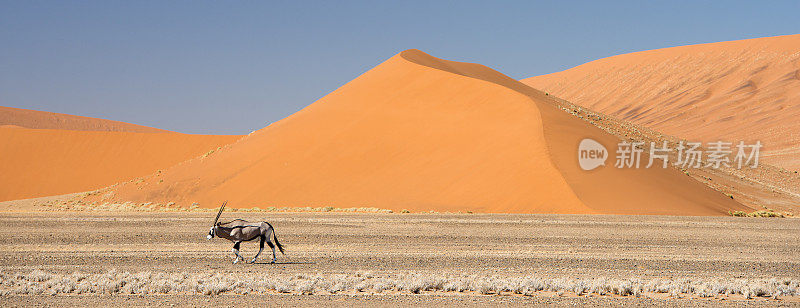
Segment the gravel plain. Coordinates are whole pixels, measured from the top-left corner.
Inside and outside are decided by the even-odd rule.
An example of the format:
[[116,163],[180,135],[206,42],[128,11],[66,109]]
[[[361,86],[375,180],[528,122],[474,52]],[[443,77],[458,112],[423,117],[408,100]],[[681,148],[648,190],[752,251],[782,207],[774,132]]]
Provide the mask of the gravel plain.
[[[275,226],[280,242],[286,246],[286,255],[278,255],[278,264],[268,264],[271,252],[266,250],[257,264],[231,264],[231,243],[221,239],[205,240],[213,213],[33,212],[29,213],[0,213],[0,298],[4,306],[125,304],[130,305],[228,306],[233,304],[297,306],[322,305],[346,306],[401,305],[564,305],[689,306],[798,305],[797,283],[800,277],[800,219],[784,218],[559,215],[444,214],[296,213],[224,213],[222,220],[237,218],[269,221]],[[104,276],[122,277],[129,286],[113,289],[90,287],[53,291],[73,276],[95,277]],[[183,276],[162,292],[145,283],[135,292],[129,279],[146,276]],[[226,281],[217,291],[203,292],[204,275]],[[748,292],[715,291],[703,296],[700,288],[713,288],[718,283],[727,288],[746,288]],[[241,248],[245,257],[255,254],[258,243],[247,243]],[[749,290],[770,283],[774,288],[761,292]],[[631,291],[617,291],[616,284],[633,285]],[[666,291],[654,291],[654,284],[665,285]],[[775,283],[785,290],[775,296]],[[587,286],[584,292],[574,290],[576,285]],[[465,287],[450,287],[455,279]],[[526,287],[535,282],[541,289]]]

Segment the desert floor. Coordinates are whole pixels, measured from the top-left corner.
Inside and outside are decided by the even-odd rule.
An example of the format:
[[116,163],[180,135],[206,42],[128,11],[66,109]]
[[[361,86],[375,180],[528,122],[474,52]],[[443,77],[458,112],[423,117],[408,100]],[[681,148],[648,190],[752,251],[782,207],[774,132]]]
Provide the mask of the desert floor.
[[[800,220],[791,218],[544,215],[461,214],[282,213],[223,213],[223,221],[238,217],[272,222],[287,254],[278,256],[278,264],[269,264],[271,253],[267,248],[257,264],[231,264],[231,243],[219,238],[209,241],[205,238],[214,213],[141,213],[35,212],[29,213],[0,213],[0,300],[3,306],[64,305],[267,305],[305,306],[310,305],[514,305],[535,304],[712,306],[777,305],[798,306],[798,295],[759,296],[756,290],[748,301],[743,294],[714,293],[702,298],[699,288],[719,284],[729,288],[763,288],[763,284],[787,282],[785,287],[796,289],[800,274]],[[613,294],[615,285],[649,285],[674,290],[658,292],[644,290],[623,296]],[[515,292],[502,286],[530,280],[545,285],[544,290]],[[587,291],[578,296],[574,289],[576,281],[608,290],[607,296]],[[256,254],[257,243],[245,243],[241,249],[245,258]],[[62,288],[72,280],[84,282],[86,292],[78,295],[75,287]],[[128,281],[108,288],[91,281],[102,279]],[[151,279],[178,285],[153,287],[146,279]],[[132,277],[146,277],[134,291]],[[460,284],[465,291],[446,290]],[[50,295],[57,286],[62,294]],[[143,289],[155,294],[141,295]]]

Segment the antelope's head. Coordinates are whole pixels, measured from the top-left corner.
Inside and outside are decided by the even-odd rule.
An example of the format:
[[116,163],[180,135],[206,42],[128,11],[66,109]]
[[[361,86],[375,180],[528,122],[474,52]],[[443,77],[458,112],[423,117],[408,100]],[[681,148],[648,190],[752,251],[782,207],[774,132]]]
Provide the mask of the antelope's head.
[[214,233],[215,227],[212,227],[209,231],[209,232],[207,236],[208,241],[209,240],[213,238],[214,237]]
[[219,219],[227,203],[227,201],[225,201],[220,208],[217,215],[216,216],[207,236],[207,239],[210,240],[215,237],[216,229],[219,225]]

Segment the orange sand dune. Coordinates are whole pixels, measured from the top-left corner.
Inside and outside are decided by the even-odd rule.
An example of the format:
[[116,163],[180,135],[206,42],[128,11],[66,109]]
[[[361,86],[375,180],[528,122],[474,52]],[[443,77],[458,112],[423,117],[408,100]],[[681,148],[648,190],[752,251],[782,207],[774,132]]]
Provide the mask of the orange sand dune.
[[800,170],[800,94],[800,35],[783,36],[677,47],[625,54],[597,60],[562,72],[525,79],[523,83],[600,112],[652,128],[663,133],[695,141],[710,142],[720,140],[753,142],[758,139],[764,144],[763,159],[768,163],[794,170]]
[[113,188],[116,200],[175,202],[185,206],[197,201],[203,207],[216,207],[224,199],[233,207],[305,206],[372,207],[393,209],[518,213],[598,213],[633,214],[720,215],[731,209],[746,209],[742,205],[672,169],[617,169],[609,166],[587,172],[578,169],[577,145],[582,138],[591,137],[611,148],[617,146],[616,138],[552,106],[547,96],[485,66],[440,60],[416,50],[408,50],[390,59],[297,113],[252,134],[204,158],[196,158],[148,178],[144,183],[129,183]]
[[64,130],[10,128],[2,127],[0,133],[0,201],[37,197],[92,190],[164,169],[223,145],[233,142],[242,136],[224,136],[190,135],[174,133],[155,133],[107,132]]
[[65,114],[0,106],[0,127],[5,127],[9,125],[35,129],[59,129],[89,131],[110,131],[133,132],[160,133],[165,133],[170,131],[144,126],[116,121],[94,118]]

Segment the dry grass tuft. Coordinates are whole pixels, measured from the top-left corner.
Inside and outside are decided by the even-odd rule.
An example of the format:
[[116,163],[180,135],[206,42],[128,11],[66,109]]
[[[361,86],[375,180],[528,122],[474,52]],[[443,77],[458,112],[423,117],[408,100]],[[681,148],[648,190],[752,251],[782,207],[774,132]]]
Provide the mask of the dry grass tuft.
[[780,297],[800,295],[800,280],[775,278],[756,280],[734,279],[701,280],[687,279],[608,279],[604,278],[586,279],[522,277],[511,277],[418,273],[375,275],[371,273],[335,274],[264,275],[253,273],[194,273],[144,272],[132,273],[113,270],[97,274],[87,274],[76,272],[69,274],[51,273],[36,269],[28,273],[10,273],[0,272],[0,296],[18,295],[97,294],[202,294],[211,296],[222,294],[280,293],[299,294],[375,294],[389,292],[417,294],[429,292],[451,292],[476,294],[517,295],[531,296],[539,292],[553,292],[561,296],[565,294],[583,296],[591,294],[639,297],[648,293],[664,293],[676,298],[687,297],[723,297],[734,294],[749,298],[758,297],[776,299]]
[[[218,208],[200,208],[196,202],[188,206],[181,206],[173,202],[168,202],[164,204],[148,202],[141,203],[129,202],[104,202],[90,201],[85,198],[101,194],[105,191],[99,190],[77,195],[75,198],[63,200],[50,200],[36,204],[38,208],[47,211],[81,211],[104,212],[215,212]],[[267,207],[262,209],[258,207],[238,209],[239,208],[228,208],[227,211],[234,212],[337,212],[360,213],[393,213],[392,210],[369,207],[337,208],[329,206],[323,207]]]

